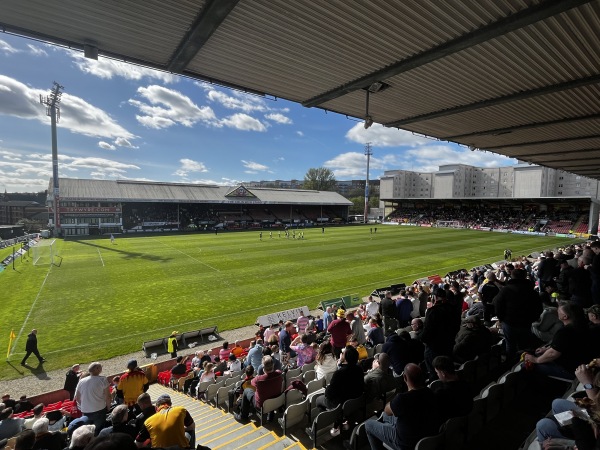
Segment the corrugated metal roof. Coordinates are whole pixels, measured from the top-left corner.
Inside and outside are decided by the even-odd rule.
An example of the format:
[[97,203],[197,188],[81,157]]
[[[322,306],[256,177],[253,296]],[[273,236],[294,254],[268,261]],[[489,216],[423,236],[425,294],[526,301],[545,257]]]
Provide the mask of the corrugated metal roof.
[[[305,190],[276,189],[244,187],[256,197],[237,197],[229,195],[236,186],[222,186],[191,184],[142,182],[122,180],[104,180],[59,178],[60,196],[62,201],[109,201],[199,203],[247,203],[255,202],[265,204],[299,204],[351,206],[353,203],[336,192]],[[50,191],[53,184],[50,179]]]
[[[370,115],[377,122],[546,165],[560,169],[579,151],[588,149],[591,143],[579,138],[593,134],[600,137],[597,119],[585,123],[572,121],[582,116],[600,113],[600,0],[467,0],[457,1],[379,0],[362,1],[328,0],[200,0],[125,2],[90,0],[63,0],[57,3],[44,0],[2,0],[1,26],[4,30],[78,48],[86,44],[96,45],[102,54],[166,70],[173,69],[192,77],[266,94],[364,119],[366,89],[374,80],[390,84],[389,89],[370,95]],[[529,150],[527,142],[552,141]],[[557,147],[566,151],[562,160],[555,155]],[[536,128],[522,128],[540,122],[553,122]],[[516,128],[499,133],[489,133],[497,128]],[[600,170],[584,174],[600,179]],[[524,144],[506,149],[500,146]]]

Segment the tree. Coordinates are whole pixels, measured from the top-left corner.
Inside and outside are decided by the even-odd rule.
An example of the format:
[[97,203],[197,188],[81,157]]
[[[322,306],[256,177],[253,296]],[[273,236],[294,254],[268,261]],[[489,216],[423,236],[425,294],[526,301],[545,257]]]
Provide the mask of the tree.
[[329,169],[321,167],[322,168],[310,168],[307,172],[304,177],[304,181],[303,188],[307,189],[323,191],[330,191],[335,190],[337,181],[332,171]]

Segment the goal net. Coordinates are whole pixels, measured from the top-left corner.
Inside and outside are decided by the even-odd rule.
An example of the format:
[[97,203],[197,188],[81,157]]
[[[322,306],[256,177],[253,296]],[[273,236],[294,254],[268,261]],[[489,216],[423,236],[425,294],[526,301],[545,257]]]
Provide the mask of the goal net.
[[436,222],[436,226],[439,227],[458,228],[462,228],[462,224],[460,221],[452,220],[439,220]]
[[56,242],[53,238],[53,240],[41,240],[35,245],[31,249],[32,253],[33,265],[38,266],[50,265],[53,264],[57,255],[56,246]]

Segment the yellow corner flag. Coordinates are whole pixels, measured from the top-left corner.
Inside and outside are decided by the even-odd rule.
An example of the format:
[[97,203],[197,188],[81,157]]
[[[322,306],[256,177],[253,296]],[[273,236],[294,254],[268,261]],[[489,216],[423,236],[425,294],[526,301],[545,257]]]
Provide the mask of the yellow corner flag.
[[9,341],[7,353],[7,358],[9,358],[10,354],[11,347],[13,342],[16,337],[14,330],[11,330],[9,337]]

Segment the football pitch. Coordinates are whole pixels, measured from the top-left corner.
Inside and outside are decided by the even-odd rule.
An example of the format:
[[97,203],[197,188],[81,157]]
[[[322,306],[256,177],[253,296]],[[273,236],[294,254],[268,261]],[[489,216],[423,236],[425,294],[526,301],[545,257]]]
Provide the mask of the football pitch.
[[[574,239],[516,235],[466,230],[388,226],[378,225],[376,234],[370,234],[371,225],[331,228],[309,228],[304,230],[304,239],[286,239],[284,233],[263,231],[261,242],[258,231],[199,234],[117,236],[113,245],[109,238],[56,241],[59,256],[54,266],[33,266],[31,257],[16,262],[14,271],[10,265],[0,276],[3,300],[0,306],[0,348],[7,349],[11,328],[17,336],[9,362],[18,364],[23,355],[26,338],[32,328],[37,328],[40,351],[49,361],[45,366],[46,370],[69,366],[75,362],[84,363],[140,350],[143,341],[168,335],[173,329],[182,332],[216,324],[221,331],[251,324],[260,315],[306,305],[312,309],[322,300],[354,294],[366,297],[374,288],[402,282],[410,283],[416,279],[436,273],[442,276],[451,271],[501,260],[504,248],[511,248],[513,257],[574,243]],[[0,367],[0,379],[14,378],[18,374],[7,363]]]

